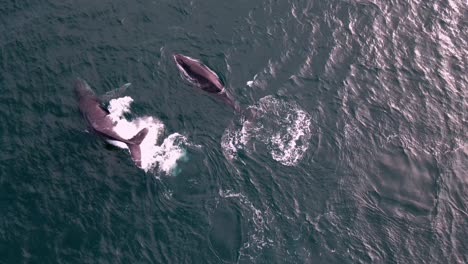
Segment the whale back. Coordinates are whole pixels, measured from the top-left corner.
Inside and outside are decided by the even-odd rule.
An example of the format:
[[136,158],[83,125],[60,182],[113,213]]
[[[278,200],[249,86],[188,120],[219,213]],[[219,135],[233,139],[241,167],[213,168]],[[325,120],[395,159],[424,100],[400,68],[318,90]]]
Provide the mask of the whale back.
[[194,59],[190,57],[179,54],[175,54],[174,59],[178,68],[188,80],[192,83],[196,85],[203,90],[210,93],[219,93],[225,88],[221,81],[218,75],[213,71],[205,65],[198,60]]

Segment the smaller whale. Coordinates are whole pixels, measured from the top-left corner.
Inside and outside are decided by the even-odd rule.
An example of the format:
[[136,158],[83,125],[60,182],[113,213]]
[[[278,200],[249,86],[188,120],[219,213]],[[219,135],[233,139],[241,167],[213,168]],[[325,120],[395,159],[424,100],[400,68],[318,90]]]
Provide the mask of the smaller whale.
[[233,108],[236,112],[241,113],[240,108],[238,104],[231,95],[226,89],[222,83],[219,77],[216,73],[201,62],[193,58],[183,55],[175,53],[173,56],[175,62],[179,70],[185,77],[188,81],[203,90],[214,95],[219,98]]
[[[114,129],[114,121],[108,116],[109,114],[108,110],[103,107],[99,99],[87,83],[84,80],[78,79],[75,82],[75,90],[79,104],[79,108],[90,129],[97,134],[101,136],[106,140],[110,142],[113,141],[123,142],[128,146],[132,159],[137,166],[141,168],[141,152],[140,145],[148,132],[148,128],[145,128],[139,131],[135,136],[130,139],[122,138]],[[130,85],[128,83],[118,90],[123,90]]]

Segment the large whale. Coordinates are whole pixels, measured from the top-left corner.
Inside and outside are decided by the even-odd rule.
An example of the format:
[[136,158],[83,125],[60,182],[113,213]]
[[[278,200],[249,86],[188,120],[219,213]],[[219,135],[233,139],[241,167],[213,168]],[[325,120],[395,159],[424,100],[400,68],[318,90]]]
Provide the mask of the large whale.
[[87,83],[83,80],[77,79],[74,84],[77,97],[78,98],[79,108],[91,130],[109,141],[117,141],[125,143],[128,147],[132,158],[135,164],[139,167],[141,167],[141,150],[139,146],[149,131],[147,128],[140,130],[133,138],[129,139],[123,138],[115,132],[113,120],[108,116],[109,112],[103,107],[99,99]]
[[201,62],[193,58],[183,55],[175,53],[173,56],[175,62],[179,70],[186,78],[190,82],[198,87],[203,90],[214,95],[222,100],[230,106],[237,112],[240,112],[240,108],[237,102],[233,98],[230,93],[226,90],[220,79],[216,73]]

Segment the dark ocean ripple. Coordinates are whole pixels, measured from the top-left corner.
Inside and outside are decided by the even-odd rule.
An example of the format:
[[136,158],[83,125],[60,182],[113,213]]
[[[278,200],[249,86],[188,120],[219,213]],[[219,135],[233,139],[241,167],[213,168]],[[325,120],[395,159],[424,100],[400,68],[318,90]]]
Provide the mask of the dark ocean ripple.
[[[321,1],[208,1],[38,0],[14,1],[0,1],[0,144],[0,263],[468,263],[468,257],[468,147],[467,10],[465,1],[359,1],[343,0]],[[151,115],[165,126],[158,138],[154,162],[145,172],[134,165],[127,151],[108,145],[87,131],[74,96],[72,84],[75,77],[85,78],[100,95],[130,81],[133,85],[125,93],[134,100],[125,118],[134,119]],[[195,89],[181,78],[171,56],[175,51],[201,60],[218,73],[228,89],[245,109],[255,109],[257,116],[253,120],[234,113],[220,101]],[[180,154],[176,169],[166,169],[175,152]],[[171,140],[175,134],[182,142]]]

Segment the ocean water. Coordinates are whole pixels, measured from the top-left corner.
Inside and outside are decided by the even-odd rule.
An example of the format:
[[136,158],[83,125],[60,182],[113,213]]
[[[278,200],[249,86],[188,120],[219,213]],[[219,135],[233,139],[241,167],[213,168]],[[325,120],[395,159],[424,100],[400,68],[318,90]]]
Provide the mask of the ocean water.
[[[460,0],[432,1],[270,0],[232,1],[140,0],[136,1],[0,0],[0,117],[0,263],[389,263],[468,263],[468,79],[467,75],[468,31],[466,2]],[[125,93],[105,103],[121,136],[130,138],[145,126],[151,130],[142,144],[142,168],[135,167],[125,146],[113,146],[87,130],[73,93],[73,79],[84,78],[99,95],[131,82]],[[235,113],[223,102],[193,87],[181,76],[171,57],[175,51],[201,60],[219,75],[229,91],[250,116]]]

